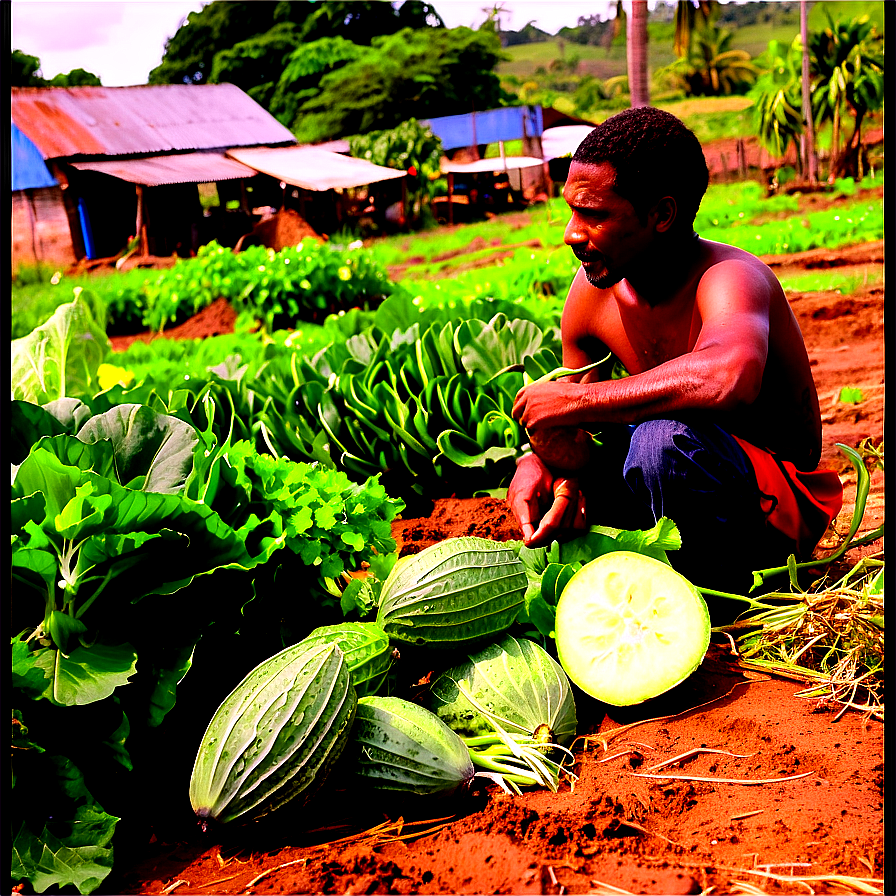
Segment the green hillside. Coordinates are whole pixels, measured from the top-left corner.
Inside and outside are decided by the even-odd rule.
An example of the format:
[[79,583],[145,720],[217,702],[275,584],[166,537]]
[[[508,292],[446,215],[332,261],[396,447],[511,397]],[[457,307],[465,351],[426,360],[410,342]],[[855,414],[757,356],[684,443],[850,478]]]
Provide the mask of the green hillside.
[[[602,47],[575,43],[555,38],[549,41],[511,46],[504,49],[510,59],[498,67],[499,76],[512,75],[524,81],[532,77],[538,67],[548,68],[552,61],[576,57],[580,59],[576,74],[580,75],[589,74],[602,80],[626,73],[626,54],[624,41],[618,39],[608,51]],[[738,27],[725,25],[733,32],[732,48],[748,52],[754,58],[766,50],[770,41],[775,40],[789,44],[799,34],[799,23],[797,18],[792,24],[750,24]],[[867,14],[877,23],[878,29],[883,34],[884,8],[883,0],[820,0],[810,6],[809,29],[818,30],[827,26],[825,11],[830,11],[835,20]],[[675,59],[672,49],[673,25],[652,21],[649,25],[648,63],[651,71],[669,64]]]

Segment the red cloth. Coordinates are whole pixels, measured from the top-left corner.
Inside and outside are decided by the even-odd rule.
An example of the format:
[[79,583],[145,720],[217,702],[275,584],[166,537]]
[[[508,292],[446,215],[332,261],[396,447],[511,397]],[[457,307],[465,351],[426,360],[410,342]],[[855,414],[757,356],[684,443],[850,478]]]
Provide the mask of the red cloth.
[[797,557],[809,558],[830,524],[840,511],[843,501],[843,488],[837,472],[830,470],[800,471],[790,462],[781,459],[771,452],[748,443],[734,436],[752,464],[761,496],[761,505],[769,525],[790,538],[795,544]]

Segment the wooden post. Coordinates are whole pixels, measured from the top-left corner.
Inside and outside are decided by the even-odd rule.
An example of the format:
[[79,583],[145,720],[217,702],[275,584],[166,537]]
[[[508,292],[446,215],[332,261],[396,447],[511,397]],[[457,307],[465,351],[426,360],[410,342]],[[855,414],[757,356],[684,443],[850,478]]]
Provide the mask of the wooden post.
[[69,226],[69,230],[71,237],[73,253],[77,261],[86,256],[86,250],[81,229],[76,194],[72,189],[66,172],[60,164],[50,160],[48,167],[60,186],[62,200]]
[[139,238],[140,254],[145,254],[142,235],[143,231],[143,214],[144,210],[143,203],[143,189],[141,184],[135,184],[136,202],[136,212],[135,229],[134,233],[135,237]]
[[447,175],[447,182],[448,190],[447,194],[448,202],[448,221],[449,225],[453,224],[453,210],[452,206],[453,186],[454,181],[453,178],[453,172],[449,171]]

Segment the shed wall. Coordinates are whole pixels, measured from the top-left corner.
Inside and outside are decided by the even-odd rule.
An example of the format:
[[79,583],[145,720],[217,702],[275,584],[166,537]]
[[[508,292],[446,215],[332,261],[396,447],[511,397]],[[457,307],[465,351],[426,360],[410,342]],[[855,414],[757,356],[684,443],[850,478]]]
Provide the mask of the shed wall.
[[63,266],[74,264],[76,260],[68,219],[62,198],[62,192],[59,186],[39,188],[12,192],[12,271],[16,271],[20,265],[33,265],[37,263],[56,264]]

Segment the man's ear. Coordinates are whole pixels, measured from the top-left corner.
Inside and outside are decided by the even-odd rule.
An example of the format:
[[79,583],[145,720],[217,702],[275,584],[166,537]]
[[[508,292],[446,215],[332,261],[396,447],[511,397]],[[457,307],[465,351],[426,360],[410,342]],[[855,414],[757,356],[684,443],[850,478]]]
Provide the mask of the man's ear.
[[665,233],[670,231],[674,224],[677,217],[677,203],[673,196],[665,196],[659,200],[653,208],[656,224],[656,231],[659,233]]

